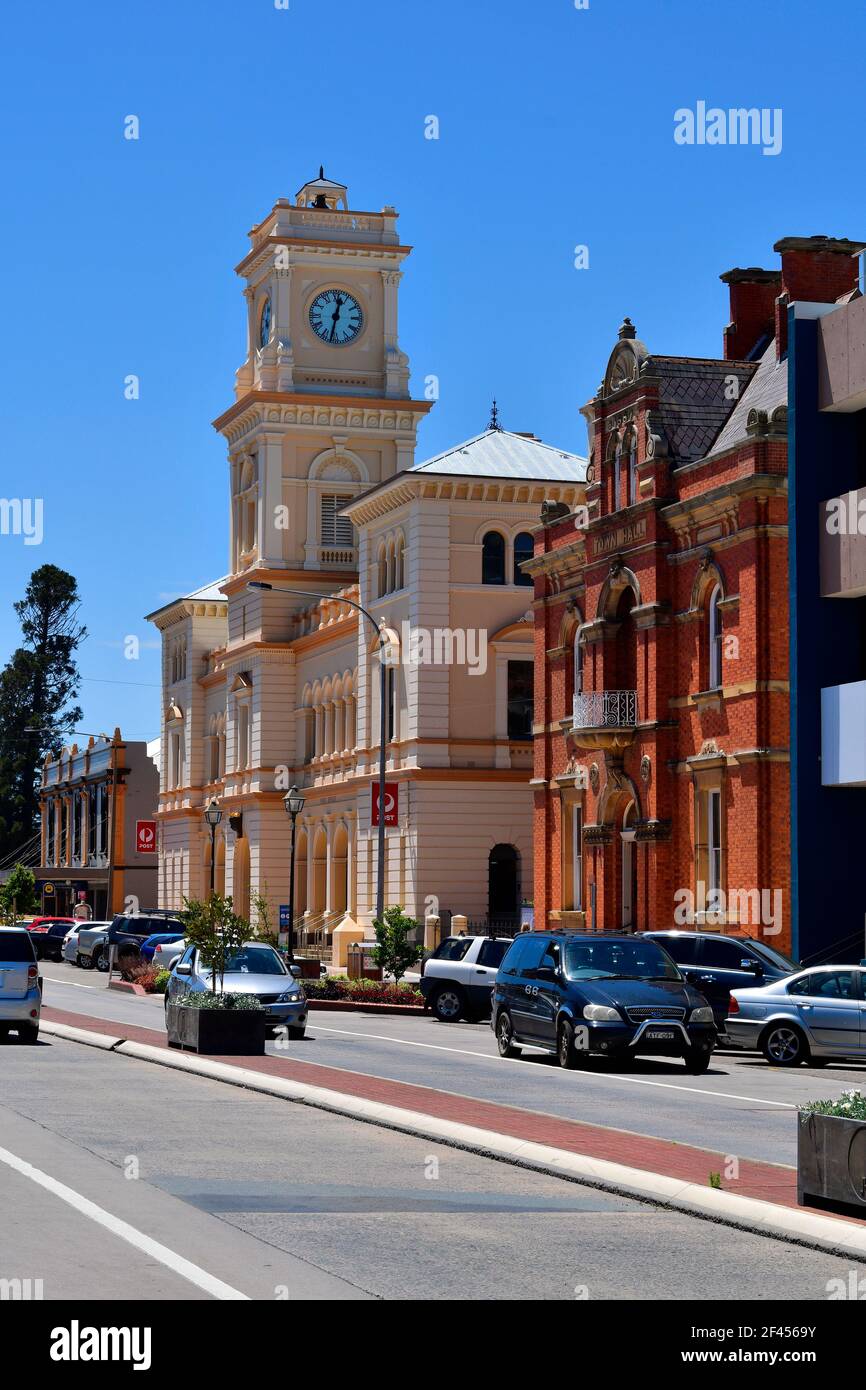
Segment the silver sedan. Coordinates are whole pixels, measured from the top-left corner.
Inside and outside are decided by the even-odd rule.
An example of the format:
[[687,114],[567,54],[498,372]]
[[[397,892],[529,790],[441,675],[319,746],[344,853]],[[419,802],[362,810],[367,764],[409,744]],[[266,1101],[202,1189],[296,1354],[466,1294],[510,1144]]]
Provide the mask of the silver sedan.
[[[309,1007],[302,988],[294,973],[299,967],[288,967],[282,957],[270,945],[251,942],[240,948],[228,961],[223,984],[224,993],[250,994],[257,997],[265,1009],[267,1026],[274,1029],[285,1027],[290,1038],[304,1038]],[[214,989],[211,968],[203,962],[201,952],[191,945],[174,965],[166,988],[165,1003],[178,1002],[188,993],[203,993]]]
[[776,1066],[825,1065],[835,1058],[866,1059],[866,966],[832,965],[805,969],[762,987],[732,990],[726,1029],[727,1035],[734,1046],[761,1051],[768,1062]]

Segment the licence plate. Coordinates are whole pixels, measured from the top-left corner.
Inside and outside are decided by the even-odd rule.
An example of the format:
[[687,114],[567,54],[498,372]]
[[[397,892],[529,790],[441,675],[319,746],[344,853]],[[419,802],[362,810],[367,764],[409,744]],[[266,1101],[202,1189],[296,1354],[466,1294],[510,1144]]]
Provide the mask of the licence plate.
[[652,1029],[648,1029],[643,1036],[648,1040],[653,1041],[674,1041],[677,1035],[674,1030]]

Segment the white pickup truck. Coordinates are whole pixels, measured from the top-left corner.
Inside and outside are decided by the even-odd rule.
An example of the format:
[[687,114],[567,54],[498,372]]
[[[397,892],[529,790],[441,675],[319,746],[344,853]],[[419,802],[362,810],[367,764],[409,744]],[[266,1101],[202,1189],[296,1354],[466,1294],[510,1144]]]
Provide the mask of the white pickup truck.
[[491,993],[498,969],[512,942],[510,937],[458,935],[445,938],[424,962],[419,987],[426,1004],[441,1022],[453,1022],[463,1018],[473,1022],[489,1016],[491,1009]]

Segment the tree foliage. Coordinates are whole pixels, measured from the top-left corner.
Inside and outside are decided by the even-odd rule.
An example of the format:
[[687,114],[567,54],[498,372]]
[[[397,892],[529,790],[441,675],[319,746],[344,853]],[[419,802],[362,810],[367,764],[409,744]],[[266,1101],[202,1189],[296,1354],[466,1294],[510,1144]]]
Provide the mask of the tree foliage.
[[38,908],[38,902],[33,871],[28,867],[19,863],[13,868],[5,882],[0,887],[0,922],[13,926],[21,916],[30,914]]
[[79,594],[74,576],[48,563],[32,573],[23,598],[14,604],[21,626],[23,641],[0,674],[0,856],[11,853],[36,832],[38,817],[38,790],[44,758],[63,744],[65,733],[81,719],[81,711],[75,700],[80,682],[74,655],[87,630],[78,622]]
[[408,969],[419,961],[423,954],[422,948],[408,941],[408,933],[417,927],[419,923],[403,912],[402,906],[396,905],[385,909],[382,919],[375,919],[373,924],[377,942],[372,954],[377,965],[383,968],[384,972],[393,976],[395,982],[399,982]]
[[[206,900],[185,899],[185,940],[200,951],[205,964],[210,968],[212,992],[224,998],[224,977],[228,960],[255,936],[254,930],[248,920],[234,913],[232,898],[216,894]],[[227,1008],[235,1001],[230,999],[224,1001]]]

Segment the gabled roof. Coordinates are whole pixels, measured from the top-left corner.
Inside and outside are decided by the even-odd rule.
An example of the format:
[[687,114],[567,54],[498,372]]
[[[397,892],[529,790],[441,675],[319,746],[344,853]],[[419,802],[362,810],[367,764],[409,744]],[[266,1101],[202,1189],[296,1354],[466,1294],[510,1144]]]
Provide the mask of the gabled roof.
[[477,477],[508,478],[543,481],[585,482],[586,478],[587,459],[556,448],[540,441],[507,431],[490,429],[473,438],[419,464],[414,464],[407,474],[425,473]]
[[180,615],[184,603],[227,603],[226,595],[222,591],[222,586],[228,582],[231,576],[225,576],[220,579],[212,582],[187,595],[181,595],[165,604],[153,612],[146,615],[145,621],[154,621],[177,608]]

